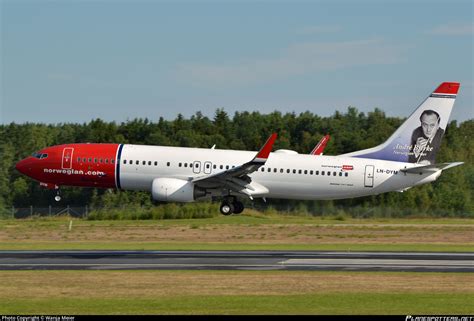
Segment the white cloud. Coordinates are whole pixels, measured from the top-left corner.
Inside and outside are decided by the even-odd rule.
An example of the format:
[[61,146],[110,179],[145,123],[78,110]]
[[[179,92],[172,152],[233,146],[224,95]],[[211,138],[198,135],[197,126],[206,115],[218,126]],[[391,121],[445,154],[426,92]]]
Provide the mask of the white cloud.
[[429,34],[436,35],[445,36],[443,35],[450,36],[454,36],[473,35],[474,33],[474,24],[472,23],[466,23],[462,24],[451,24],[441,25],[434,28],[433,29],[428,31]]
[[264,59],[260,58],[225,64],[201,63],[180,63],[175,71],[177,79],[183,82],[189,82],[196,86],[213,87],[251,85],[268,82],[277,79],[284,79],[288,77],[365,65],[392,64],[397,63],[400,59],[402,48],[394,45],[388,44],[381,39],[371,39],[367,40],[323,43],[324,42],[307,42],[294,44],[282,50],[278,56]]

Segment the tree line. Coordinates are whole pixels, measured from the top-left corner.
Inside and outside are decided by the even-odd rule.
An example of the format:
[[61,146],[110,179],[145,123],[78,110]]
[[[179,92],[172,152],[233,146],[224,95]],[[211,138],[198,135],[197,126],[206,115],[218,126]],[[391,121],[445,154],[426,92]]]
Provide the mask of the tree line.
[[[309,153],[317,142],[328,132],[332,137],[325,151],[325,155],[336,155],[375,146],[386,140],[405,119],[387,116],[378,108],[368,113],[360,112],[354,107],[349,107],[345,113],[337,112],[328,117],[322,117],[307,111],[299,114],[275,112],[264,114],[257,112],[236,112],[232,117],[223,109],[217,109],[213,117],[209,118],[198,112],[187,119],[180,114],[173,120],[138,118],[119,123],[96,119],[83,124],[71,123],[47,124],[38,123],[10,124],[0,125],[0,208],[55,205],[52,192],[44,189],[36,182],[18,173],[14,168],[16,162],[38,150],[48,146],[69,143],[93,142],[102,143],[124,143],[209,148],[215,144],[218,149],[258,150],[272,132],[278,131],[278,138],[273,149],[291,149],[304,154]],[[267,208],[290,212],[317,214],[346,212],[355,215],[389,215],[393,216],[422,215],[474,217],[474,118],[458,124],[455,120],[448,124],[436,162],[464,161],[464,165],[446,171],[436,182],[412,188],[403,193],[393,192],[375,196],[333,201],[306,201],[268,200],[267,205],[257,201],[255,205],[259,209]],[[150,194],[145,192],[119,191],[88,188],[71,188],[63,187],[61,203],[73,206],[111,207],[118,206],[132,206],[153,207]]]

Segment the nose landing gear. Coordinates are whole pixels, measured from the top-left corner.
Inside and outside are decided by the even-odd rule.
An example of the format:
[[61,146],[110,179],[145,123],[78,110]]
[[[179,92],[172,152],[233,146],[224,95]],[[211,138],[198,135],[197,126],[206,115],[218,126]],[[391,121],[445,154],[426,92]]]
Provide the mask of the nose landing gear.
[[56,196],[54,198],[56,202],[62,201],[61,200],[60,191],[59,187],[54,188],[56,189]]
[[223,202],[222,202],[220,207],[220,211],[223,215],[238,214],[242,213],[244,209],[244,207],[243,203],[239,201],[234,197],[226,197]]

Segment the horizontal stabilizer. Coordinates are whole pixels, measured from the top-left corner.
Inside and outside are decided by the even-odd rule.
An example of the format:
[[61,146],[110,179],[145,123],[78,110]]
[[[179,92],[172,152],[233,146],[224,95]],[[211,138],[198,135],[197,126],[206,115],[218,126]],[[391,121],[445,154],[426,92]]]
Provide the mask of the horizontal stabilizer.
[[452,163],[445,163],[433,164],[408,168],[402,169],[399,171],[406,173],[410,173],[419,174],[436,172],[440,170],[444,170],[457,166],[461,165],[465,162],[454,162]]

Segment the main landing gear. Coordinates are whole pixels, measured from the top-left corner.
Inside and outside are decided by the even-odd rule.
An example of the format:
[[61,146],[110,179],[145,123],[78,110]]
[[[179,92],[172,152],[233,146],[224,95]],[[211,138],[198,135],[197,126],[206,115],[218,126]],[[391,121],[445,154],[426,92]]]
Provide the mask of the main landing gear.
[[234,197],[226,197],[220,206],[220,211],[223,215],[238,214],[242,213],[244,209],[244,207],[243,203],[239,201]]

